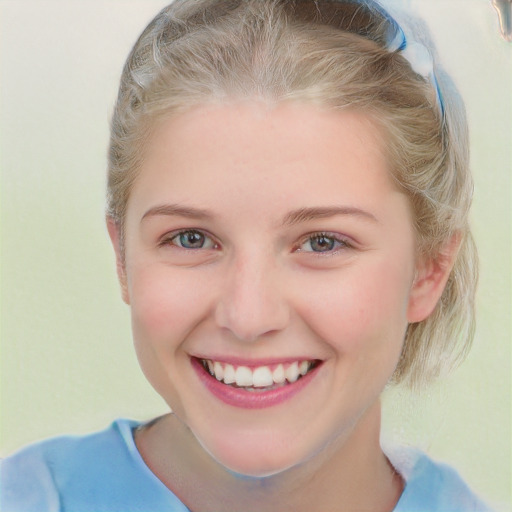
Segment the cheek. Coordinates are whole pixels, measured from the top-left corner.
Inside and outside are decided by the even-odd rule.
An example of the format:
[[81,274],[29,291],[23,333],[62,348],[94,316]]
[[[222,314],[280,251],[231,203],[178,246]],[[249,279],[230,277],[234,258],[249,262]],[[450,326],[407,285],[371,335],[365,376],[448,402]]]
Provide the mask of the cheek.
[[131,298],[132,319],[134,338],[137,344],[148,344],[170,348],[177,347],[186,336],[206,313],[207,308],[206,304],[207,298],[199,285],[187,269],[180,271],[151,267],[133,269],[129,281],[129,287]]
[[376,261],[375,264],[347,269],[316,284],[314,293],[309,295],[307,303],[303,304],[304,316],[307,316],[309,325],[338,352],[347,355],[351,353],[357,354],[364,350],[381,351],[390,349],[390,353],[396,354],[400,352],[407,324],[406,315],[410,284],[409,273],[398,266],[390,266],[383,262]]
[[128,283],[131,300],[132,331],[135,349],[140,366],[147,379],[154,388],[164,399],[172,409],[183,415],[183,405],[181,396],[175,384],[183,377],[182,372],[189,367],[187,356],[181,348],[189,333],[200,322],[208,308],[205,306],[206,296],[189,273],[172,271],[171,269],[148,265],[130,269]]

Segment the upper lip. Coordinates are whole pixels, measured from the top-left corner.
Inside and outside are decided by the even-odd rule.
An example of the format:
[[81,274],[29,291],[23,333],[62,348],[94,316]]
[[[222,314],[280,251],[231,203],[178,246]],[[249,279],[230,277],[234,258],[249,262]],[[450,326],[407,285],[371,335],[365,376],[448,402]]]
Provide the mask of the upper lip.
[[190,356],[200,360],[209,360],[232,365],[235,366],[245,366],[250,368],[254,368],[262,366],[269,366],[281,364],[290,364],[297,361],[299,362],[304,361],[320,361],[322,360],[316,357],[298,355],[300,356],[274,357],[253,359],[255,358],[245,358],[233,356],[221,355],[194,355]]

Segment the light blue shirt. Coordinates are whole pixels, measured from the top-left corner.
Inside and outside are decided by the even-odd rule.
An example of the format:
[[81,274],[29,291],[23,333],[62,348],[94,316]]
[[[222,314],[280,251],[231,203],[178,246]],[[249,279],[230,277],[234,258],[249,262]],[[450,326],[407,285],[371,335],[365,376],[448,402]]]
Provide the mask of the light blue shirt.
[[[8,512],[189,512],[183,504],[150,470],[137,450],[133,437],[133,430],[140,423],[122,419],[116,421],[106,430],[86,436],[68,436],[55,438],[32,445],[3,460],[0,466],[0,511]],[[486,512],[490,510],[471,492],[456,472],[448,466],[436,463],[420,452],[407,449],[389,458],[406,481],[405,489],[393,512]]]

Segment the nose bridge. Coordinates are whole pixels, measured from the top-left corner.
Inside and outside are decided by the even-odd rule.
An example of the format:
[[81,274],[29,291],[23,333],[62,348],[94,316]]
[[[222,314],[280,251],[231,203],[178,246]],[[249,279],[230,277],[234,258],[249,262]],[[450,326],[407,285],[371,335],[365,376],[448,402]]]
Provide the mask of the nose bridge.
[[234,255],[229,263],[225,281],[222,286],[222,293],[216,309],[216,320],[219,326],[228,329],[241,341],[253,341],[266,334],[283,329],[287,324],[289,317],[289,312],[276,261],[264,251],[249,251]]

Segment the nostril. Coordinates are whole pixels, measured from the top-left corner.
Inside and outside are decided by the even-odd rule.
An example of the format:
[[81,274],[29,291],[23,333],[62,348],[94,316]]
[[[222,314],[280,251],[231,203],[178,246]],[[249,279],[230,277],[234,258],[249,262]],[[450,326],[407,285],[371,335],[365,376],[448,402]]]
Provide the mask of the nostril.
[[287,327],[290,317],[289,305],[284,292],[267,274],[263,279],[256,272],[250,273],[245,274],[239,273],[234,281],[226,283],[215,305],[214,314],[217,326],[230,332],[240,341],[254,342],[261,338],[281,331]]

